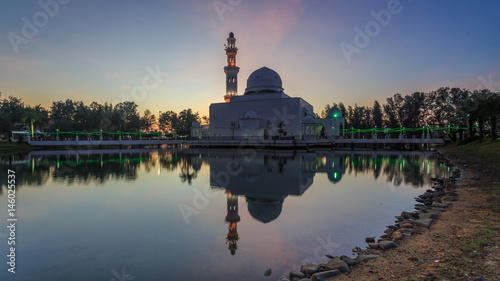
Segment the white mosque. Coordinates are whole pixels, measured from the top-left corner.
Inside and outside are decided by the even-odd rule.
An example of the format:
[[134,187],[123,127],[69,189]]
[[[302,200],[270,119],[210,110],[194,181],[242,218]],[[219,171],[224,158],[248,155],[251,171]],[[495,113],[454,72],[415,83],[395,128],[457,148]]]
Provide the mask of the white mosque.
[[224,97],[224,102],[212,103],[209,110],[210,125],[202,128],[198,122],[192,123],[191,136],[194,137],[216,139],[272,139],[281,138],[314,141],[318,138],[331,139],[343,135],[345,121],[340,110],[334,107],[328,112],[328,116],[323,119],[315,119],[312,105],[300,97],[290,97],[284,91],[281,78],[277,72],[267,67],[258,68],[247,78],[247,86],[243,95],[237,95],[237,87],[239,67],[235,65],[237,52],[236,41],[232,32],[228,36],[226,45],[227,65],[223,68],[226,75],[226,93]]

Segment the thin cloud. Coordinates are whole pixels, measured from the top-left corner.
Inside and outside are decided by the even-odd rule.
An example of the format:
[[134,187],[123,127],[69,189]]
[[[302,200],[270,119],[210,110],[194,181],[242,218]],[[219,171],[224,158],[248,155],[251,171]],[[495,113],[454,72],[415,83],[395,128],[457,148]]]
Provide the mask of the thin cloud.
[[106,79],[114,80],[120,78],[121,76],[117,73],[109,74],[111,73],[106,73],[105,76]]

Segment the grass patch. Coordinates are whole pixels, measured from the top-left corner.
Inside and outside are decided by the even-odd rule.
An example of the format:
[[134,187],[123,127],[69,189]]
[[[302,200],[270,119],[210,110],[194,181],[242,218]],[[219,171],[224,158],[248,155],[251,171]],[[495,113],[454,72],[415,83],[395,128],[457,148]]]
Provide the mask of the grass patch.
[[35,150],[35,148],[30,145],[26,143],[9,142],[5,141],[0,141],[0,156],[5,156],[17,154],[22,153],[27,153],[33,150]]
[[498,226],[492,225],[494,224],[489,223],[486,227],[477,232],[472,234],[472,238],[470,241],[462,242],[461,245],[463,252],[470,257],[474,257],[486,254],[489,247],[495,244],[495,238],[498,237]]
[[474,233],[471,240],[461,243],[462,251],[463,253],[472,258],[477,256],[481,256],[485,254],[488,247],[495,244],[495,236],[497,236],[497,232],[491,229],[487,228],[488,229],[483,229],[478,232]]
[[439,150],[445,153],[464,160],[470,163],[479,164],[484,163],[486,167],[484,168],[493,169],[500,169],[500,139],[495,142],[487,141],[477,141],[464,145],[457,146],[456,143],[450,143],[446,145],[438,147]]

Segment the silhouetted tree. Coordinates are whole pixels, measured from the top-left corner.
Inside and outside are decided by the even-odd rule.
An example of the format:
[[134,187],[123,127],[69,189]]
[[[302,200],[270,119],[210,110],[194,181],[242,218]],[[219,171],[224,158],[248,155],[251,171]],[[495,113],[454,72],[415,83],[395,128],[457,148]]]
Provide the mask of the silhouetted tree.
[[372,110],[372,112],[373,124],[378,128],[382,128],[383,124],[383,116],[382,109],[378,101],[375,100],[374,103]]

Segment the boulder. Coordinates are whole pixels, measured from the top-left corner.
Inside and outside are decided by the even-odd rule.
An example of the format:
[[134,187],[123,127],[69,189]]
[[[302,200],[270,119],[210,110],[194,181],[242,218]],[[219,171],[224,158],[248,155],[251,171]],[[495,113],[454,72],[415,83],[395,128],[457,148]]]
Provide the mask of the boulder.
[[390,228],[386,228],[388,229],[384,230],[384,233],[390,236],[394,231],[394,229]]
[[350,269],[347,263],[338,257],[334,257],[334,258],[330,260],[327,264],[326,269],[331,270],[340,270],[340,272],[345,272],[349,273],[350,271]]
[[325,272],[317,273],[313,274],[310,280],[313,281],[318,281],[325,280],[328,278],[333,277],[341,273],[340,272],[339,270],[330,270]]
[[357,265],[358,262],[355,260],[351,258],[344,255],[343,255],[339,258],[342,260],[347,263],[348,266],[351,267]]
[[300,271],[307,275],[309,274],[313,274],[317,272],[320,268],[320,265],[316,264],[309,264],[301,266]]
[[430,227],[431,224],[433,220],[432,218],[421,218],[423,219],[418,219],[414,221],[414,224],[418,226],[426,227],[426,228]]
[[365,239],[366,243],[371,243],[375,242],[375,236],[369,236],[371,237],[366,237]]
[[413,224],[411,223],[407,223],[409,222],[400,224],[401,228],[413,228]]
[[374,259],[378,257],[377,255],[371,254],[365,254],[361,253],[356,257],[356,261],[361,262],[363,262],[370,259]]
[[396,241],[402,239],[402,233],[399,231],[395,232],[394,232],[392,236],[393,241]]
[[295,278],[302,279],[306,277],[306,274],[300,271],[292,270],[289,275],[290,280],[291,279]]
[[391,241],[380,241],[379,244],[380,247],[385,250],[397,247],[397,244]]
[[438,217],[439,216],[439,212],[429,212],[425,213],[421,213],[420,215],[420,219],[425,219],[429,218],[434,219]]

